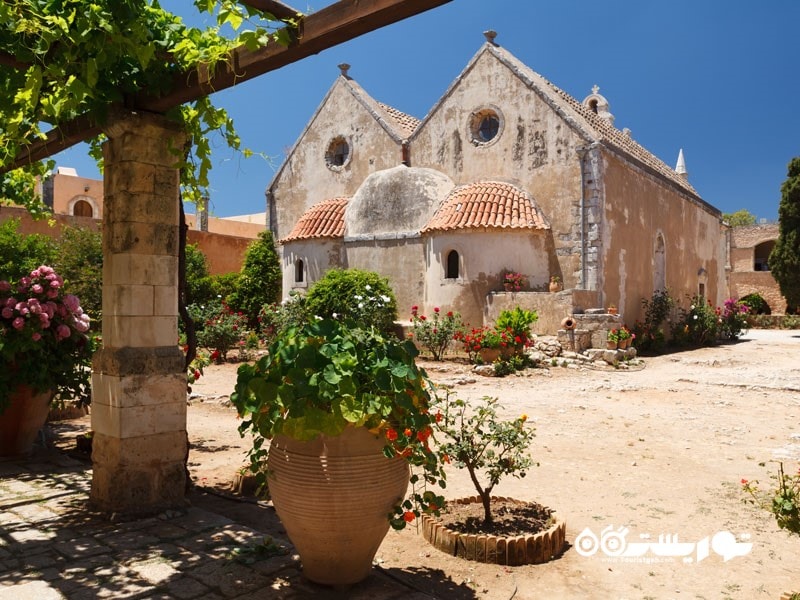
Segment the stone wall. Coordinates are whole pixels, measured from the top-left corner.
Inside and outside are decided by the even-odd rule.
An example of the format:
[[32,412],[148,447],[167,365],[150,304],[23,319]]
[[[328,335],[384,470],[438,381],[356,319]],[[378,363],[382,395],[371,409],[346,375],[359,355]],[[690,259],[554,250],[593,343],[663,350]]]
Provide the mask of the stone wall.
[[543,292],[492,292],[486,298],[486,312],[484,318],[484,324],[490,324],[494,323],[502,310],[512,310],[518,306],[527,310],[533,310],[537,312],[538,318],[532,327],[532,333],[539,335],[555,335],[560,328],[562,320],[566,317],[581,313],[597,305],[598,294],[592,291],[584,290],[565,290],[557,293]]

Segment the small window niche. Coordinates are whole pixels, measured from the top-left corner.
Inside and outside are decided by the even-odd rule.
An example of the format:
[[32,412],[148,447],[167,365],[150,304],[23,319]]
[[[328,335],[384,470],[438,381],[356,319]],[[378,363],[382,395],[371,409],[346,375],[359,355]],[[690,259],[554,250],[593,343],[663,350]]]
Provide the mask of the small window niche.
[[325,158],[326,164],[329,169],[336,171],[343,169],[349,163],[351,156],[351,149],[348,140],[342,136],[336,136],[330,143],[326,151]]
[[460,255],[455,249],[448,252],[446,260],[445,278],[455,280],[460,278]]
[[294,287],[305,287],[306,283],[305,268],[305,262],[301,259],[297,259],[294,263]]

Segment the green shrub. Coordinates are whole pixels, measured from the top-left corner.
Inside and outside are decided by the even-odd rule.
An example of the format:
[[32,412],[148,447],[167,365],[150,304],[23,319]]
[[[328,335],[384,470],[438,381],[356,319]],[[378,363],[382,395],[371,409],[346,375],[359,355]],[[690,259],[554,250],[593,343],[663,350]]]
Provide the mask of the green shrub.
[[675,302],[667,290],[656,290],[650,299],[643,298],[641,302],[645,312],[644,321],[636,321],[633,328],[635,346],[640,353],[658,354],[664,349],[666,338],[663,326],[675,306]]
[[352,269],[331,269],[309,289],[306,299],[306,307],[309,314],[324,319],[347,320],[376,327],[380,331],[387,333],[392,331],[397,317],[397,310],[395,297],[387,279],[374,272]]
[[309,322],[305,296],[293,290],[291,291],[287,300],[281,303],[274,303],[263,306],[259,313],[258,320],[258,333],[265,345],[269,345],[286,330],[292,327],[301,327]]
[[743,297],[738,301],[748,307],[748,313],[752,315],[771,315],[771,308],[764,298],[759,293],[755,292]]
[[190,314],[196,325],[198,345],[211,351],[211,359],[215,362],[220,363],[226,360],[227,352],[244,341],[247,334],[247,318],[241,313],[234,312],[224,301],[214,300],[204,305],[191,305],[188,309]]
[[40,266],[53,264],[56,253],[54,242],[47,236],[36,234],[26,235],[19,232],[19,219],[11,219],[0,224],[0,272],[5,280],[16,280],[27,276],[34,270]]
[[511,310],[505,310],[501,311],[495,323],[495,327],[498,331],[502,331],[510,333],[512,337],[514,346],[519,349],[530,345],[531,331],[531,325],[538,320],[538,316],[536,312],[523,309],[518,306]]
[[719,334],[719,317],[709,301],[703,297],[695,295],[689,299],[690,305],[688,309],[679,307],[680,318],[673,328],[672,334],[673,342],[677,345],[685,344],[698,346],[709,345],[715,343]]
[[82,308],[91,318],[93,322],[93,329],[99,331],[102,317],[102,282],[103,260],[102,237],[101,232],[94,229],[75,227],[64,227],[60,237],[56,242],[57,251],[53,264],[54,268],[60,273],[74,294],[80,298]]

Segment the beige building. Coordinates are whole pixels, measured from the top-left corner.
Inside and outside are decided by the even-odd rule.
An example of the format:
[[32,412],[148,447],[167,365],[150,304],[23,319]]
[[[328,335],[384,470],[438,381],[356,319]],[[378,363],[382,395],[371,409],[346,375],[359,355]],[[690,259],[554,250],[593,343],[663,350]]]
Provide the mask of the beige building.
[[759,293],[769,305],[772,314],[784,315],[787,304],[777,283],[769,271],[768,258],[779,235],[779,228],[777,224],[760,224],[756,225],[732,228],[729,233],[729,288],[731,297],[740,298],[752,293]]
[[[635,141],[627,130],[616,129],[608,102],[596,88],[582,101],[576,100],[497,45],[490,31],[486,42],[421,122],[373,99],[348,74],[349,65],[341,65],[341,72],[267,189],[268,225],[280,243],[284,270],[284,294],[309,286],[330,267],[354,267],[378,271],[389,279],[396,294],[402,319],[414,304],[429,314],[435,305],[458,311],[473,325],[490,321],[498,308],[512,303],[535,308],[540,312],[539,332],[552,332],[565,314],[616,303],[628,324],[641,316],[641,300],[666,287],[676,296],[701,293],[719,305],[727,296],[726,243],[719,211],[704,201],[688,181],[681,154],[677,170],[669,167]],[[528,279],[527,293],[501,293],[504,269],[523,273]],[[551,275],[562,279],[565,290],[554,295],[546,291]]]

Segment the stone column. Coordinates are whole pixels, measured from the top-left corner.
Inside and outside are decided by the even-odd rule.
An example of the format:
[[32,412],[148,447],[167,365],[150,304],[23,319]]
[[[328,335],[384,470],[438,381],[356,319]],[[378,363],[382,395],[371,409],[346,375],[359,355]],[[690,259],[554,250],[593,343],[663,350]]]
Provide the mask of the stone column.
[[186,375],[178,340],[177,317],[178,313],[179,173],[174,166],[185,137],[178,126],[157,115],[127,113],[113,116],[105,131],[109,139],[104,145],[103,290],[102,349],[94,356],[92,386],[93,471],[91,501],[100,510],[127,513],[151,513],[183,504],[185,485],[184,461],[187,453],[186,422]]

